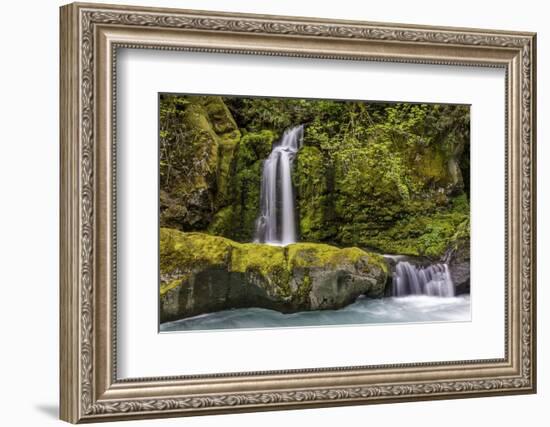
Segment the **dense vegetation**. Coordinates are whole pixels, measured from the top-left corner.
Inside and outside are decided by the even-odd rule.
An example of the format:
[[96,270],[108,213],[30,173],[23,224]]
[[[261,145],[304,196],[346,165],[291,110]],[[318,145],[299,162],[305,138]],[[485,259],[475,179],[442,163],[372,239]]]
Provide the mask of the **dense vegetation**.
[[293,177],[296,190],[300,241],[328,243],[340,247],[357,246],[381,252],[442,257],[447,250],[469,241],[469,110],[468,106],[347,102],[320,100],[245,98],[229,97],[160,95],[160,226],[187,231],[201,231],[248,243],[252,238],[255,220],[258,216],[262,163],[285,128],[301,123],[305,124],[304,145],[297,156]]

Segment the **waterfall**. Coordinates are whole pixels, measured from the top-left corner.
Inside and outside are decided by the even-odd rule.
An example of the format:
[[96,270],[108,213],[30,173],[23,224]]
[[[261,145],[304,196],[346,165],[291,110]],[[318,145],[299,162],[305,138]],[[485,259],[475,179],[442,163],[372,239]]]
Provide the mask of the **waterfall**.
[[265,243],[275,245],[286,245],[296,242],[297,238],[294,189],[292,182],[292,165],[296,155],[302,143],[303,133],[303,124],[286,130],[280,140],[272,149],[270,154],[263,164],[260,201],[260,214],[256,221],[255,242]]
[[393,276],[392,291],[392,296],[421,295],[425,295],[445,297],[453,297],[455,293],[454,287],[447,264],[435,264],[425,267],[419,267],[405,261],[397,262]]

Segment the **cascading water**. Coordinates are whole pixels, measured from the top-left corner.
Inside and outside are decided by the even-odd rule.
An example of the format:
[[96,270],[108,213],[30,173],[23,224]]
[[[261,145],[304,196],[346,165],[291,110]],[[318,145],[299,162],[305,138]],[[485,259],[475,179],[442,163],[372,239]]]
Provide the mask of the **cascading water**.
[[424,295],[446,297],[453,297],[455,294],[455,290],[447,264],[435,264],[425,267],[419,267],[405,261],[397,262],[393,276],[392,287],[392,295],[396,297],[410,295]]
[[277,245],[286,245],[296,242],[297,239],[294,190],[292,182],[292,165],[298,151],[301,147],[303,135],[303,124],[286,130],[281,139],[273,148],[268,158],[264,161],[263,168],[261,186],[260,214],[256,221],[255,242]]

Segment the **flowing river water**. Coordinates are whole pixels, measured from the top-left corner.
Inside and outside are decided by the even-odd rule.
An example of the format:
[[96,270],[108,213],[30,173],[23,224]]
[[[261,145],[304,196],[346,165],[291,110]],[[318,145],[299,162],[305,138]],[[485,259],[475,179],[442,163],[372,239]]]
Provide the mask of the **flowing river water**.
[[470,295],[464,295],[444,298],[424,295],[412,295],[404,297],[389,297],[377,299],[359,298],[353,303],[339,310],[328,310],[310,311],[287,314],[283,314],[276,311],[258,308],[235,309],[206,314],[161,324],[160,328],[162,332],[179,331],[253,328],[300,327],[315,326],[352,325],[399,323],[449,322],[470,321]]

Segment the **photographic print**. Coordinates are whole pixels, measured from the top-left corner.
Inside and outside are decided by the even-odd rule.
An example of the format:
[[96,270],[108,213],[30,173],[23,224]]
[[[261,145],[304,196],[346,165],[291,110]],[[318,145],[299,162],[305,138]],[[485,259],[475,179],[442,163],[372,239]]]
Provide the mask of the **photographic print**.
[[159,94],[160,269],[160,331],[320,326],[406,322],[470,321],[470,210],[469,206],[470,106],[464,105],[395,103],[339,100]]
[[[537,393],[536,288],[536,113],[537,35],[531,32],[463,28],[143,7],[73,3],[60,8],[60,236],[59,259],[60,419],[73,423],[203,415]],[[213,357],[213,349],[223,349],[223,357]]]

